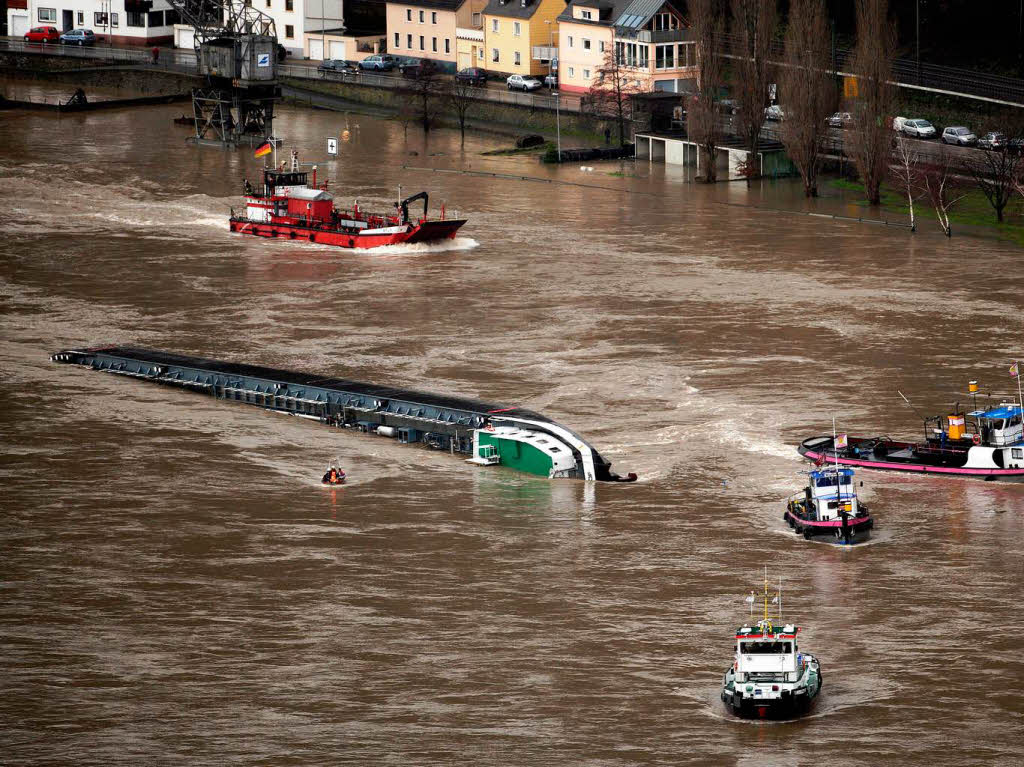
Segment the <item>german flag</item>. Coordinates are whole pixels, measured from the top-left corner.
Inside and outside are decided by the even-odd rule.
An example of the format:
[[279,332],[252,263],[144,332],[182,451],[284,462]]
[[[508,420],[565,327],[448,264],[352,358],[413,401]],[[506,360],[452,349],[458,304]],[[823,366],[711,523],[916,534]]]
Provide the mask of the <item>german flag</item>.
[[255,150],[254,155],[257,158],[262,157],[272,152],[273,148],[271,142],[266,142],[260,146]]

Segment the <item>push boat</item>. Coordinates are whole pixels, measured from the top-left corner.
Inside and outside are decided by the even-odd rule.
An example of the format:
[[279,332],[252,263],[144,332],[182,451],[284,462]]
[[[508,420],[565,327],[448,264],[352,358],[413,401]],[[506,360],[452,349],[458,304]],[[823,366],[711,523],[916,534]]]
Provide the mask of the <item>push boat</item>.
[[802,492],[789,497],[783,518],[795,531],[806,539],[821,536],[835,539],[836,543],[849,544],[867,540],[874,525],[867,506],[858,500],[855,485],[853,469],[827,466],[809,472],[809,482]]
[[1022,409],[1016,402],[1004,403],[994,407],[964,412],[957,406],[952,414],[925,419],[924,440],[919,442],[893,440],[886,436],[866,437],[847,436],[845,445],[836,446],[836,438],[828,435],[812,437],[803,441],[798,448],[799,453],[810,460],[874,469],[981,478],[985,480],[1024,481],[1024,440],[1022,436]]
[[[428,218],[429,196],[424,191],[394,202],[394,212],[379,213],[362,210],[356,200],[351,209],[340,209],[334,206],[334,197],[327,189],[326,182],[317,186],[315,165],[311,185],[306,171],[301,171],[297,153],[293,150],[289,169],[264,168],[262,189],[257,189],[245,181],[245,211],[239,214],[232,208],[229,223],[232,232],[254,236],[292,240],[349,248],[364,249],[398,244],[427,243],[452,239],[467,220],[447,217],[444,205],[438,218]],[[423,200],[423,216],[418,217],[410,215],[409,204]]]
[[[808,712],[821,690],[823,682],[819,661],[812,655],[799,650],[798,639],[800,628],[792,624],[777,625],[769,614],[769,590],[766,576],[763,590],[764,614],[763,620],[740,627],[735,634],[736,647],[734,663],[724,674],[721,699],[732,713],[742,718],[776,719],[794,718]],[[782,596],[781,585],[774,601],[778,606],[778,620],[781,624]],[[755,597],[752,591],[747,599],[752,611]]]

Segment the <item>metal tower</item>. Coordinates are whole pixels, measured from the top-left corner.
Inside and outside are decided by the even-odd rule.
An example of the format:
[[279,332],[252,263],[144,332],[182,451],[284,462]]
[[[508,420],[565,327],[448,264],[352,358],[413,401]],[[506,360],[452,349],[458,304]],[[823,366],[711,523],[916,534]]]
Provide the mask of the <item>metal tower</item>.
[[272,137],[273,103],[281,95],[277,79],[278,47],[274,19],[241,0],[168,0],[184,21],[194,27],[198,73],[206,78],[206,86],[192,89],[196,133],[190,142],[222,146],[262,144]]

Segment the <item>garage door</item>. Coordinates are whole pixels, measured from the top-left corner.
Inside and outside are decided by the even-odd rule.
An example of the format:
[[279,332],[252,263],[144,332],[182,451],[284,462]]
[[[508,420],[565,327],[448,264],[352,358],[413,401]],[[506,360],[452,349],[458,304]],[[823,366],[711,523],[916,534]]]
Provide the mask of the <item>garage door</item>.
[[10,35],[16,37],[22,37],[28,30],[28,16],[15,15],[11,14],[10,18],[11,24]]
[[459,52],[459,70],[463,69],[468,68],[472,66],[471,61],[471,54],[467,52]]
[[309,46],[309,55],[310,59],[318,60],[322,60],[324,51],[323,44],[323,38],[319,39],[311,39]]
[[190,28],[188,29],[184,29],[178,30],[179,38],[178,43],[178,47],[184,49],[194,49],[194,30]]
[[333,41],[329,41],[329,50],[331,59],[345,59],[345,41]]

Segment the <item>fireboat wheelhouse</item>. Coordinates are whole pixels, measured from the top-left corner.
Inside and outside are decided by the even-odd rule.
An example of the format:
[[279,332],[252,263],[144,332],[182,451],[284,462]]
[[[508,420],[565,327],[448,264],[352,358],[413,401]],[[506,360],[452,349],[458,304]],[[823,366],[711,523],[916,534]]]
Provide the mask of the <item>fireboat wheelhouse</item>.
[[[295,240],[340,247],[364,249],[397,244],[435,242],[453,238],[466,219],[446,218],[444,205],[439,218],[428,218],[428,193],[421,192],[395,202],[392,213],[374,213],[361,210],[357,200],[351,209],[339,209],[334,206],[334,198],[323,183],[317,186],[315,165],[311,186],[308,182],[308,173],[300,170],[297,151],[292,150],[290,169],[264,168],[263,189],[255,189],[245,181],[245,212],[239,213],[232,209],[230,219],[230,231],[247,235]],[[410,216],[409,204],[422,199],[424,204],[422,217]]]
[[[755,624],[746,624],[735,632],[736,647],[734,663],[724,674],[721,698],[734,715],[746,718],[791,718],[807,712],[822,689],[822,676],[819,662],[814,656],[800,651],[798,645],[799,628],[793,624],[776,625],[769,613],[769,587],[766,573],[763,590],[764,618]],[[772,602],[778,605],[778,620],[781,624],[782,606],[781,580],[779,590]],[[746,600],[753,610],[756,595],[752,592]]]

